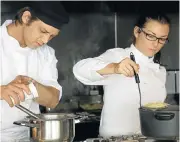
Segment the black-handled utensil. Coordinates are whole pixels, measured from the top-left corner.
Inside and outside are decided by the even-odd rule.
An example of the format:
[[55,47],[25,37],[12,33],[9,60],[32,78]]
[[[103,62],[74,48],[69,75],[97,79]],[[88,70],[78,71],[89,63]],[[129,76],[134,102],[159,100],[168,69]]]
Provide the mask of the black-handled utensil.
[[[134,68],[133,67],[135,79],[136,83],[140,83],[139,75],[135,72]],[[130,59],[136,63],[135,58],[132,52],[130,54]]]
[[[135,72],[134,68],[133,67],[134,72],[135,80],[138,85],[138,87],[140,98],[140,108],[141,106],[141,96],[140,83],[139,75]],[[134,54],[131,52],[130,55],[130,59],[136,63]]]

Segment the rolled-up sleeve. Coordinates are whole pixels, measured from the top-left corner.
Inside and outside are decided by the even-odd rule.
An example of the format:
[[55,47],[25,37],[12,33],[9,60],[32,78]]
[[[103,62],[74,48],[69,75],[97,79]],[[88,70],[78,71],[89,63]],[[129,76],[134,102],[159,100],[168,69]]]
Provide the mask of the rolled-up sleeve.
[[96,72],[101,69],[102,69],[108,65],[112,63],[117,63],[121,61],[121,60],[125,58],[124,49],[120,48],[113,48],[115,49],[110,49],[108,50],[104,53],[99,56],[94,58],[90,58],[84,59],[76,63],[73,68],[73,72],[76,78],[81,82],[87,85],[107,85],[109,82],[108,77],[111,75],[103,75],[103,76]]
[[60,84],[59,84],[57,80],[58,80],[58,75],[57,64],[58,60],[56,58],[54,49],[49,48],[52,49],[48,51],[46,58],[46,61],[45,59],[42,67],[40,70],[40,74],[38,80],[38,82],[46,86],[50,86],[55,88],[60,91],[59,98],[59,100],[62,96],[62,88]]

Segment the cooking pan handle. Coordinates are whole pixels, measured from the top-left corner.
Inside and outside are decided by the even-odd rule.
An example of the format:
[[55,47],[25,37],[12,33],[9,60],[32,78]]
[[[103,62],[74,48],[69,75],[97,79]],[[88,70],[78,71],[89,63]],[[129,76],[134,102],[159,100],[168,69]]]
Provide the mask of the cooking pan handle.
[[34,127],[39,128],[39,124],[29,123],[31,122],[25,121],[17,121],[13,122],[13,124],[21,126],[24,126],[34,128]]
[[159,113],[160,112],[154,114],[154,115],[157,120],[166,120],[164,121],[169,120],[170,120],[174,118],[175,114],[173,113],[161,113],[163,112]]
[[19,109],[25,113],[36,119],[42,119],[40,118],[35,114],[21,105],[15,105],[15,107]]

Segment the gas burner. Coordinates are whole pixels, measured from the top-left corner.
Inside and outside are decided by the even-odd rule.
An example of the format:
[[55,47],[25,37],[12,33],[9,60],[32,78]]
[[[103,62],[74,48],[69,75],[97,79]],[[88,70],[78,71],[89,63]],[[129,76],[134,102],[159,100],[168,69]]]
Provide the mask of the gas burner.
[[139,139],[143,137],[139,135],[123,135],[118,137],[103,138],[102,137],[98,138],[91,138],[86,140],[86,142],[139,142]]
[[179,142],[179,138],[175,137],[177,138],[160,138],[162,139],[154,138],[147,137],[140,135],[121,135],[123,136],[115,137],[111,137],[106,139],[102,137],[97,138],[93,138],[85,139],[87,140],[83,142],[155,142],[159,140],[166,140],[164,141],[168,140],[168,142]]
[[118,141],[121,140],[119,141],[133,140],[138,140],[143,136],[139,135],[121,135],[123,136],[115,137],[110,137],[109,139],[113,141]]

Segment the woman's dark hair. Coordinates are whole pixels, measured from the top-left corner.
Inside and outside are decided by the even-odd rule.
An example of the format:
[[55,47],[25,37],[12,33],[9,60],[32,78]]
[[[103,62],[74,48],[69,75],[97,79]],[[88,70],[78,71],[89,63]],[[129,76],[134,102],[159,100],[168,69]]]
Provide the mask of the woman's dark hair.
[[29,21],[28,20],[28,24],[29,24],[34,21],[39,19],[35,16],[35,15],[33,11],[30,7],[25,7],[21,9],[20,9],[16,14],[14,19],[16,24],[17,24],[17,22],[21,24],[22,24],[22,16],[25,11],[29,11],[31,13],[31,17]]
[[170,19],[165,15],[161,13],[145,13],[141,15],[140,15],[139,19],[136,21],[135,26],[138,26],[140,28],[144,28],[145,27],[147,22],[151,20],[157,21],[162,24],[166,24],[170,25]]
[[[146,13],[144,13],[141,15],[140,16],[137,20],[135,24],[135,26],[139,27],[140,28],[144,28],[149,21],[153,20],[158,22],[162,24],[168,24],[170,27],[171,22],[170,24],[170,19],[164,14],[158,12],[150,13],[144,12]],[[154,57],[154,61],[155,63],[159,63],[160,65],[160,59],[161,55],[160,50]],[[134,32],[132,38],[132,42],[135,46],[136,39],[134,35]]]
[[161,64],[160,60],[161,58],[161,52],[159,51],[160,52],[156,53],[153,60],[155,64],[156,63]]

